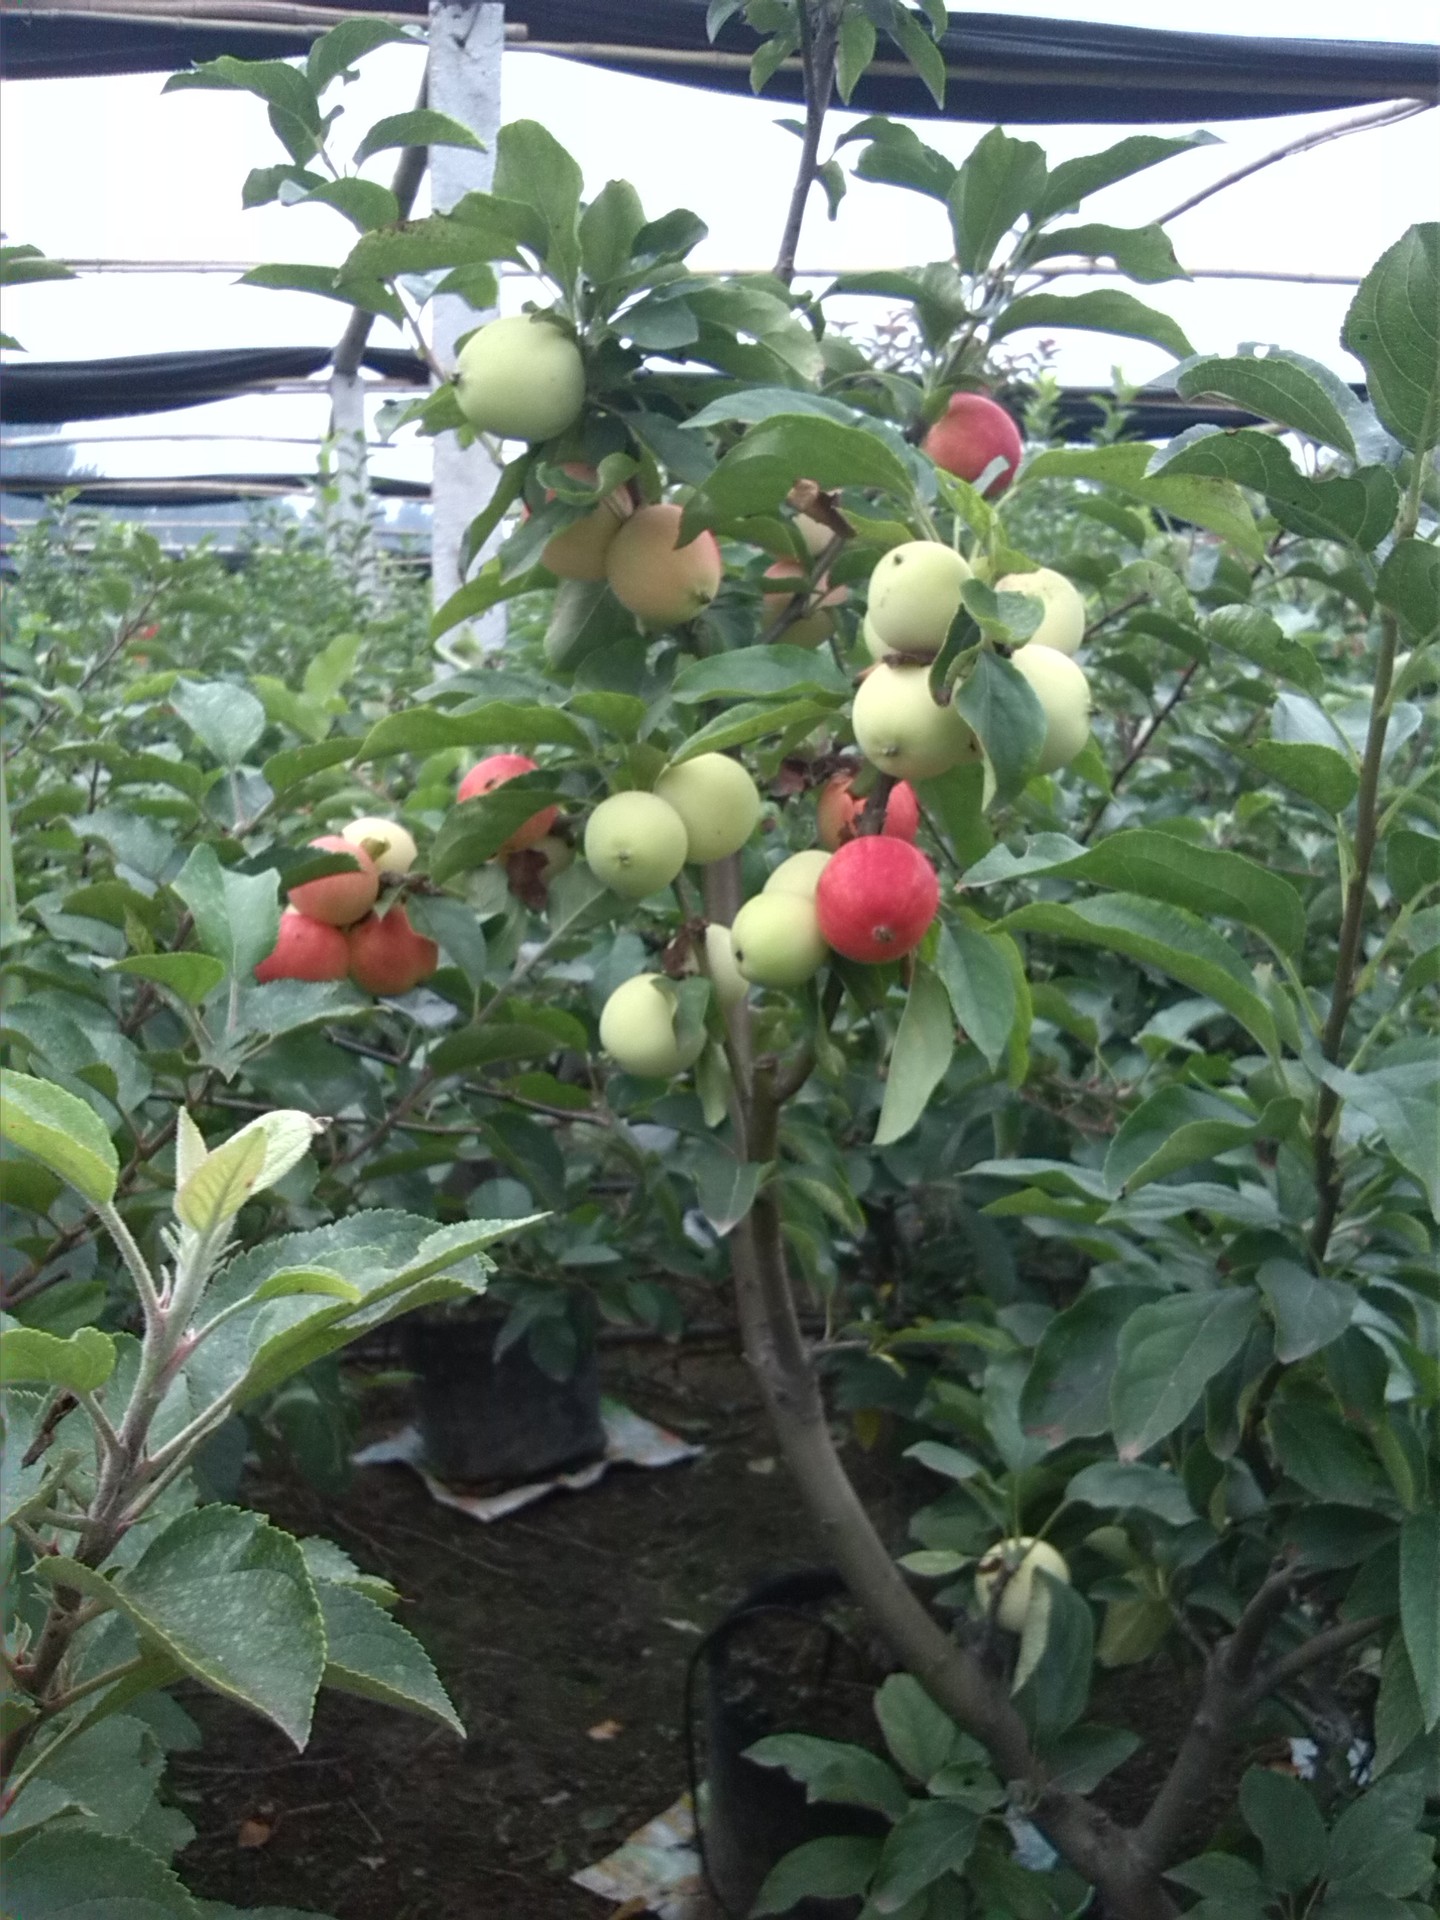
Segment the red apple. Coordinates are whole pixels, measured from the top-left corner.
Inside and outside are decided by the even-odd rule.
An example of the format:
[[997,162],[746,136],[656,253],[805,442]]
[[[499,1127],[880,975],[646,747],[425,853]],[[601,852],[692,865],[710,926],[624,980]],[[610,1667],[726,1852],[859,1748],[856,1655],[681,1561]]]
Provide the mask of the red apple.
[[345,933],[339,927],[312,918],[293,909],[288,909],[282,914],[275,948],[255,969],[255,979],[260,982],[289,979],[316,982],[338,981],[345,978],[349,970],[349,949]]
[[[457,797],[462,802],[481,796],[521,774],[536,771],[536,763],[525,755],[503,753],[490,756],[473,766],[461,782]],[[558,806],[552,805],[531,816],[499,848],[497,857],[504,857],[530,846],[548,834],[559,812]]]
[[440,958],[437,944],[415,932],[403,907],[394,906],[382,916],[371,915],[350,930],[348,938],[348,970],[355,984],[371,994],[389,996],[405,994],[436,971]]
[[908,842],[882,835],[852,839],[835,852],[820,878],[815,898],[821,933],[831,949],[854,961],[876,963],[893,960],[916,948],[938,911],[939,887],[934,868],[924,854]]
[[938,466],[972,484],[998,456],[1005,460],[1005,470],[985,488],[986,497],[995,497],[1008,488],[1022,456],[1023,444],[1019,428],[1008,411],[983,394],[962,391],[951,396],[946,412],[930,429],[921,446]]
[[[856,836],[858,817],[867,801],[851,794],[854,774],[838,773],[825,783],[817,805],[817,820],[820,844],[832,852]],[[899,781],[892,787],[886,806],[882,834],[913,843],[918,833],[920,816],[917,796],[909,782]]]
[[288,901],[301,914],[338,928],[347,927],[362,918],[374,905],[379,889],[379,871],[366,851],[339,835],[328,835],[309,842],[310,847],[318,851],[344,855],[354,862],[357,870],[335,873],[288,889]]

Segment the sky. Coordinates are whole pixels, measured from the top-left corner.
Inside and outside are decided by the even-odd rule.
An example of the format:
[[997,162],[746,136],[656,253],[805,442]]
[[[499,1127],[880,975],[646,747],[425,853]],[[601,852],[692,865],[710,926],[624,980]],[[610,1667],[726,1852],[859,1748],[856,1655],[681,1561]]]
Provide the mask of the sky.
[[[8,83],[0,116],[0,223],[8,240],[31,242],[57,258],[238,262],[340,259],[353,232],[334,212],[315,208],[241,210],[240,187],[248,168],[280,157],[259,102],[235,93],[162,94],[163,75]],[[781,104],[612,74],[520,50],[504,56],[503,117],[540,119],[578,158],[591,194],[614,174],[633,180],[652,216],[678,204],[694,208],[711,228],[693,263],[712,270],[765,267],[773,257],[797,150]],[[1440,112],[1292,157],[1179,217],[1170,231],[1184,265],[1357,275],[1415,220],[1437,217]],[[346,318],[334,302],[235,286],[233,274],[110,274],[10,291],[4,324],[38,359],[78,359],[186,348],[330,343]],[[96,423],[78,449],[85,463],[115,473],[301,470],[309,465],[304,446],[278,443],[323,432],[327,406],[321,397],[267,395],[126,423]],[[1357,376],[1337,342],[1352,288],[1204,279],[1135,291],[1176,318],[1199,350],[1227,351],[1246,341],[1279,341]],[[825,270],[909,264],[949,253],[944,208],[919,196],[854,181],[833,225],[813,195],[799,264]],[[1139,225],[1249,160],[1346,114],[1216,123],[1221,142],[1181,156],[1087,201],[1084,217]],[[1440,9],[1411,0],[1306,0],[1208,0],[1205,31],[1419,42],[1440,38]],[[402,47],[371,55],[343,99],[356,139],[375,117],[413,105],[423,55]],[[1170,362],[1161,349],[1097,335],[1060,335],[1059,376],[1068,384],[1105,384],[1117,362],[1131,380],[1155,379]],[[1194,9],[1147,0],[991,0],[996,12],[1178,28],[1195,26]],[[1015,128],[1042,143],[1053,160],[1107,145],[1128,128]],[[920,137],[960,161],[985,129],[970,122],[916,121]],[[379,455],[376,470],[418,477],[427,470],[427,450],[400,446]],[[381,155],[366,172],[387,180],[394,155]],[[837,137],[856,116],[836,111],[828,128]],[[379,322],[375,343],[397,344],[394,330]],[[218,432],[275,441],[214,440]],[[507,305],[527,290],[508,285]]]

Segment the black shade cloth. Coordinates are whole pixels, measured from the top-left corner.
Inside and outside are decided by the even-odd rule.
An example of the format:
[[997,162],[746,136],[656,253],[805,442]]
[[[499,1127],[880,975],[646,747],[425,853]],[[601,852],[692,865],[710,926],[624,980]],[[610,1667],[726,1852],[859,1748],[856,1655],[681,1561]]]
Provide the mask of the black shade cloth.
[[[1112,123],[1185,122],[1264,117],[1336,109],[1407,97],[1435,99],[1440,92],[1440,47],[1380,43],[1246,37],[954,12],[943,50],[953,72],[941,110],[913,73],[881,72],[863,77],[849,105],[859,111],[988,123]],[[188,22],[162,25],[40,13],[8,7],[0,18],[0,70],[9,78],[171,71],[226,53],[245,58],[281,57],[306,52],[312,35],[289,29],[261,32]],[[588,60],[626,73],[749,96],[749,75],[743,65],[676,65],[646,57],[656,50],[711,51],[705,31],[706,0],[508,0],[506,22],[525,26],[531,41],[603,44],[624,49],[618,55]],[[738,17],[720,31],[717,51],[748,54],[759,42]],[[779,102],[800,98],[799,73],[785,68],[771,82],[764,97]],[[388,0],[388,9],[426,17],[425,0]],[[880,57],[893,67],[899,53],[882,41]],[[320,0],[338,15],[366,10]]]
[[[0,495],[24,498],[43,498],[59,494],[73,495],[82,506],[163,507],[210,506],[266,497],[266,493],[306,494],[316,485],[316,474],[257,474],[200,476],[184,481],[153,477],[126,479],[28,473],[0,479]],[[374,497],[429,501],[431,489],[428,482],[370,475],[369,490]]]
[[[279,381],[308,379],[329,366],[335,349],[327,347],[183,351],[80,362],[13,361],[0,372],[0,421],[9,424],[60,424],[171,411],[259,390]],[[369,348],[364,352],[363,365],[383,376],[423,386],[430,377],[418,355],[402,349]]]

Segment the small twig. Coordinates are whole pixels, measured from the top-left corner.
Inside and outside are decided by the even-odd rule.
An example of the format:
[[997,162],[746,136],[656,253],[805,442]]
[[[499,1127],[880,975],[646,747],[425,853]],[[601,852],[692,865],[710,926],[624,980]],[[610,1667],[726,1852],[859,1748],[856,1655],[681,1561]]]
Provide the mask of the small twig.
[[1341,1623],[1314,1636],[1288,1654],[1277,1659],[1255,1677],[1243,1698],[1247,1712],[1299,1674],[1331,1658],[1373,1634],[1384,1624],[1384,1616],[1375,1615]]
[[1147,751],[1156,734],[1183,699],[1199,666],[1197,659],[1191,662],[1181,675],[1173,692],[1144,729],[1112,780],[1110,794],[1102,797],[1079,837],[1082,844],[1087,842],[1103,818],[1123,782]]

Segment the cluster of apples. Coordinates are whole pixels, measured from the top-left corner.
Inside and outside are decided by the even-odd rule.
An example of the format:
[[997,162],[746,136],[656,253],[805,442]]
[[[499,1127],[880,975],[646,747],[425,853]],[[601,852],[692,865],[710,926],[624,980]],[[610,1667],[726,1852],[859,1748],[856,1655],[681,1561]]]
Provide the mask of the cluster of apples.
[[[701,613],[718,592],[724,569],[716,537],[707,531],[682,547],[677,544],[683,508],[672,503],[636,506],[627,489],[618,488],[551,539],[542,551],[542,563],[560,579],[591,582],[607,581],[618,600],[646,626],[659,629],[681,625]],[[553,313],[533,312],[490,322],[471,335],[457,356],[456,399],[466,420],[479,431],[536,444],[567,432],[579,421],[585,404],[585,366],[569,325]],[[597,480],[594,468],[568,463],[563,471],[586,484]]]
[[322,836],[308,843],[315,851],[349,856],[354,867],[290,887],[274,950],[255,968],[256,981],[295,980],[329,982],[348,978],[367,993],[389,996],[407,993],[436,971],[440,959],[437,944],[415,931],[402,905],[395,904],[382,914],[374,911],[382,880],[398,881],[408,873],[418,853],[412,836],[399,823],[368,816],[353,821],[338,834]]
[[[866,673],[853,702],[852,725],[861,751],[880,770],[908,780],[932,778],[981,755],[980,743],[955,708],[934,701],[927,668],[942,647],[960,606],[963,583],[973,576],[968,561],[944,544],[923,540],[903,543],[887,552],[872,572],[862,634],[877,664]],[[1013,653],[1011,663],[1030,685],[1045,713],[1046,731],[1035,770],[1048,773],[1072,761],[1088,740],[1091,703],[1088,680],[1072,658],[1084,638],[1085,610],[1082,596],[1065,576],[1047,567],[1004,576],[994,583],[996,591],[1022,593],[1040,599],[1045,610],[1036,632]]]

